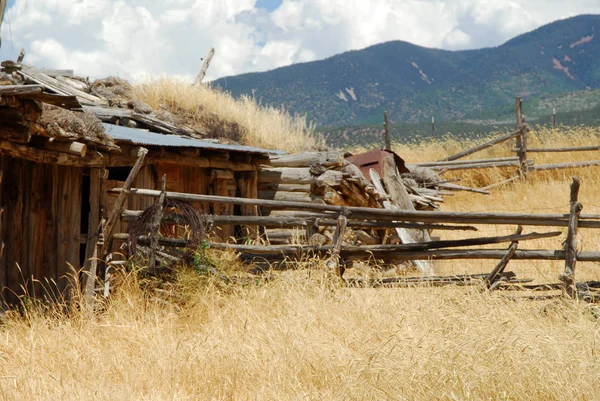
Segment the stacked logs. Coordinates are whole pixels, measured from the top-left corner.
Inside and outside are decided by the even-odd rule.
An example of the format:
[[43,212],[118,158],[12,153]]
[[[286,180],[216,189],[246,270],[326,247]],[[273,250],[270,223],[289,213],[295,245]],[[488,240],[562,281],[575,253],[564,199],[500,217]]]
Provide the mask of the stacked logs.
[[[258,197],[262,199],[316,203],[338,206],[354,206],[376,208],[382,208],[385,201],[389,200],[391,194],[378,190],[371,180],[366,178],[360,168],[347,161],[343,152],[330,151],[326,152],[313,152],[271,157],[270,161],[271,167],[265,168],[259,173],[258,186]],[[402,176],[401,183],[406,189],[403,200],[390,199],[399,209],[418,210],[433,210],[438,208],[438,203],[443,201],[442,195],[446,193],[437,186],[442,182],[437,174],[428,169],[419,167]],[[321,245],[331,242],[333,234],[330,229],[324,228],[314,231],[311,227],[299,229],[266,229],[265,237],[272,244],[300,244]],[[400,241],[395,235],[381,230],[355,231],[353,243],[377,244]],[[283,210],[273,211],[263,208],[263,215],[300,218],[307,213],[291,210]]]

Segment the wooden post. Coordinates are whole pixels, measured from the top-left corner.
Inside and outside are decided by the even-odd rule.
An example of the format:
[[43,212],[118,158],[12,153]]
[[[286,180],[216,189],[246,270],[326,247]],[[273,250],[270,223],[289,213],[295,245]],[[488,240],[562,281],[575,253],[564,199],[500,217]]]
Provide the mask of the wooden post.
[[432,137],[436,136],[435,135],[435,119],[432,115]]
[[526,126],[523,120],[522,111],[522,100],[519,96],[516,99],[516,127],[519,132],[519,136],[517,136],[516,145],[517,151],[517,155],[519,158],[519,166],[520,164],[519,175],[525,178],[528,170],[526,148]]
[[[510,260],[514,255],[517,249],[518,245],[518,240],[514,240],[511,244],[508,249],[507,253],[500,261],[497,265],[490,273],[486,278],[485,281],[487,287],[489,290],[494,283],[500,276],[505,269],[507,265]],[[516,236],[520,236],[523,230],[522,226],[518,226],[518,228],[515,234]]]
[[100,203],[101,195],[101,191],[102,169],[93,167],[90,171],[90,190],[89,199],[90,209],[88,223],[88,230],[83,273],[85,276],[83,281],[84,283],[83,293],[85,303],[89,310],[93,310],[94,302],[94,298],[98,261],[98,244],[101,222],[101,207]]
[[104,226],[104,243],[100,253],[100,255],[103,260],[108,252],[111,237],[116,223],[124,209],[125,202],[129,194],[135,178],[143,164],[148,151],[146,148],[140,147],[137,151],[138,158],[131,170],[116,201],[115,202],[111,211],[107,217],[106,223]]
[[391,139],[389,129],[388,114],[386,110],[384,113],[384,132],[385,146],[385,150],[390,151],[392,150],[391,143]]
[[20,51],[20,52],[17,59],[17,63],[21,64],[23,62],[25,55],[25,50],[22,48]]
[[340,254],[347,225],[347,218],[341,213],[339,217],[338,217],[336,229],[333,240],[331,251],[331,256],[326,265],[331,271],[335,271],[339,277],[342,277],[344,272],[340,265]]
[[581,203],[578,202],[578,194],[580,186],[580,182],[577,177],[573,177],[570,194],[570,211],[567,238],[565,242],[565,269],[560,278],[563,283],[564,292],[571,298],[577,298],[577,291],[575,283],[575,270],[577,258],[577,230],[582,207]]
[[553,106],[552,122],[552,126],[555,130],[556,126],[556,108],[554,107]]
[[207,55],[204,59],[201,69],[195,80],[194,85],[199,85],[201,84],[203,79],[205,78],[206,72],[215,53],[215,49],[211,47]]
[[164,206],[166,201],[166,174],[162,176],[161,190],[161,194],[157,202],[157,210],[152,222],[151,226],[150,239],[150,251],[148,267],[151,269],[155,269],[156,259],[156,252],[157,252],[161,221],[163,217]]

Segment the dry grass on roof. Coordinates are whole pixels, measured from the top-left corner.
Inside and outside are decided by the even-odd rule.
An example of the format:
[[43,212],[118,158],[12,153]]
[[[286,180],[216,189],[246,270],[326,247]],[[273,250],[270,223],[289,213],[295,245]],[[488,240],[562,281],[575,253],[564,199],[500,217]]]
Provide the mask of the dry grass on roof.
[[187,82],[170,78],[159,78],[134,87],[134,97],[148,104],[156,110],[165,109],[186,124],[204,133],[208,137],[231,140],[245,145],[271,149],[278,149],[293,153],[314,149],[322,145],[322,141],[316,137],[312,125],[308,124],[305,117],[290,114],[284,110],[259,105],[255,100],[249,97],[234,98],[230,95],[213,89],[207,86],[192,86]]
[[44,128],[45,133],[58,140],[67,141],[80,141],[89,144],[93,144],[111,148],[117,148],[112,138],[106,134],[104,129],[99,119],[90,113],[84,112],[76,112],[67,110],[47,104],[43,104],[43,111],[41,116],[37,123]]

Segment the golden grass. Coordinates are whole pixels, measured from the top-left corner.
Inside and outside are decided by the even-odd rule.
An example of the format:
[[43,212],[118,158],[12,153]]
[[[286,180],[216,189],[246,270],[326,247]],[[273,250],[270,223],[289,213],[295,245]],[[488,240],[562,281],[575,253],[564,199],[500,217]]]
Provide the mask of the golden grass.
[[321,145],[321,141],[314,132],[314,127],[306,121],[304,116],[292,115],[284,110],[260,105],[253,98],[246,96],[236,99],[228,94],[203,85],[193,86],[186,82],[170,78],[159,78],[134,87],[134,96],[158,110],[162,107],[175,114],[185,116],[187,122],[201,131],[213,131],[215,126],[225,125],[222,129],[217,129],[217,135],[228,139],[232,132],[237,136],[229,139],[241,140],[242,144],[261,148],[282,150],[292,153],[313,149]]
[[[599,307],[581,302],[510,299],[499,293],[490,294],[477,288],[344,289],[326,279],[317,265],[311,269],[287,272],[270,282],[251,285],[220,285],[184,271],[168,294],[141,289],[133,274],[125,278],[114,296],[96,316],[31,311],[25,318],[9,314],[0,329],[0,397],[4,399],[94,399],[193,400],[198,399],[271,400],[275,399],[370,400],[403,400],[426,399],[467,400],[493,399],[528,400],[600,399]],[[448,198],[443,210],[492,211],[567,212],[570,175],[577,174],[582,178],[581,200],[585,213],[600,213],[600,167],[553,173],[537,173],[528,180],[497,189],[492,195],[459,194]],[[541,281],[555,281],[563,266],[559,263],[513,262],[508,266],[522,277],[533,277]],[[471,144],[462,143],[430,147],[399,147],[407,161],[435,160]],[[537,141],[554,146],[597,143],[597,131],[576,130],[566,140],[557,132],[538,133]],[[440,273],[490,271],[494,261],[439,262]],[[600,250],[600,236],[594,230],[581,230],[581,249]],[[488,183],[504,172],[466,173],[463,178],[469,184]],[[578,279],[600,279],[597,264],[578,263]],[[522,247],[560,248],[563,237],[522,243]],[[481,234],[512,232],[515,227],[497,228],[482,225]],[[541,161],[568,161],[573,155],[553,155]],[[472,235],[441,232],[442,238],[457,238]],[[227,253],[220,263],[230,267],[234,262]],[[507,155],[499,150],[490,150],[489,155]],[[592,152],[581,157],[596,158]]]

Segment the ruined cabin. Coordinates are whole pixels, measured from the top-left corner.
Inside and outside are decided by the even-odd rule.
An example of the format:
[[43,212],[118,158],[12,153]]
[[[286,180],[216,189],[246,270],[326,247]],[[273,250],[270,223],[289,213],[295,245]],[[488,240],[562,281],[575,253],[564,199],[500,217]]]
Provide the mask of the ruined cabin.
[[[12,62],[3,62],[0,77],[0,283],[3,299],[10,302],[26,288],[29,295],[36,296],[44,295],[44,286],[54,286],[53,291],[64,292],[68,284],[67,276],[81,269],[96,242],[89,239],[97,236],[98,223],[105,218],[117,196],[108,191],[113,188],[121,188],[141,153],[141,147],[148,150],[132,187],[160,190],[162,176],[166,175],[166,190],[189,193],[257,198],[259,168],[274,151],[230,144],[224,144],[202,138],[202,133],[163,116],[141,103],[116,101],[113,93],[97,91],[85,80],[74,77],[72,71],[41,70]],[[237,215],[254,215],[255,208],[207,204],[199,206],[206,213]],[[154,199],[129,196],[126,208],[141,211],[153,203]],[[216,233],[224,240],[232,235],[234,227],[228,226]],[[42,282],[33,285],[32,277]]]

